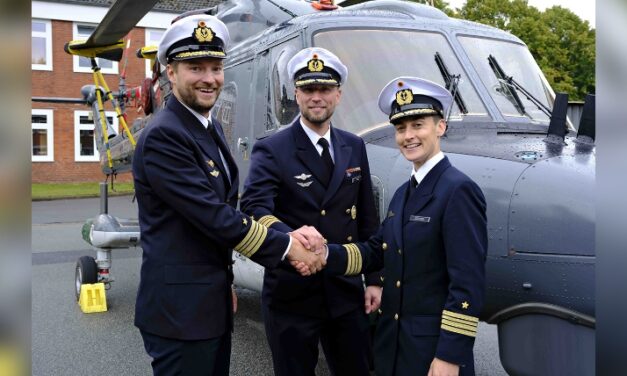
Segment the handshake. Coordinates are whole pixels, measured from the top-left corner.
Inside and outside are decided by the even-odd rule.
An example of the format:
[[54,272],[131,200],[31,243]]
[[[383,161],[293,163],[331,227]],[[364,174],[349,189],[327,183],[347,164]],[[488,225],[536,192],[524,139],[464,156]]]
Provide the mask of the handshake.
[[292,266],[303,276],[307,276],[312,275],[321,270],[326,265],[326,261],[328,249],[326,245],[326,241],[322,235],[312,226],[304,226],[294,231],[289,233],[292,240],[291,246],[286,256]]

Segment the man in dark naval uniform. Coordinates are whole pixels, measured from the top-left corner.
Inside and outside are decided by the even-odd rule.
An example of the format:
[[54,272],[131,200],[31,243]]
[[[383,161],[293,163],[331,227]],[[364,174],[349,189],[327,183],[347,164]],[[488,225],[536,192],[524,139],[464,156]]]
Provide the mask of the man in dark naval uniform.
[[135,324],[140,330],[147,353],[153,358],[152,367],[155,375],[229,375],[232,322],[232,248],[266,267],[276,267],[284,257],[308,259],[314,271],[322,267],[323,259],[303,247],[298,240],[278,231],[269,230],[248,216],[235,210],[238,184],[238,171],[228,149],[221,126],[210,113],[223,85],[223,60],[229,39],[227,27],[214,16],[194,15],[177,20],[165,32],[158,48],[158,59],[167,70],[173,93],[162,110],[155,116],[139,138],[133,160],[134,183],[138,201],[143,253],[140,280],[136,304]]
[[385,265],[384,285],[381,309],[374,345],[376,374],[380,376],[423,375],[474,375],[473,346],[485,292],[485,260],[487,249],[486,203],[482,191],[471,179],[451,165],[440,149],[440,138],[446,131],[445,115],[452,102],[451,94],[439,85],[426,80],[409,77],[399,77],[388,84],[379,95],[379,107],[387,114],[395,129],[396,142],[401,152],[414,166],[411,178],[397,190],[391,201],[387,215],[377,234],[364,243],[339,245],[330,245],[325,273],[335,272],[350,275]]
[[[291,126],[270,137],[256,142],[251,155],[251,166],[241,203],[242,210],[269,228],[287,232],[304,225],[314,226],[329,242],[341,243],[367,240],[378,228],[369,168],[364,142],[357,136],[332,126],[331,117],[341,97],[341,84],[347,79],[347,69],[333,53],[322,48],[312,47],[300,51],[287,63],[288,74],[294,79],[296,99],[301,113]],[[318,345],[320,341],[332,374],[342,376],[361,376],[369,374],[369,325],[366,313],[379,307],[381,290],[379,274],[369,275],[366,281],[368,287],[365,294],[361,275],[350,277],[328,275],[323,272],[311,277],[302,277],[286,261],[277,268],[265,272],[262,297],[265,328],[272,354],[275,375],[284,376],[313,376],[318,358]]]

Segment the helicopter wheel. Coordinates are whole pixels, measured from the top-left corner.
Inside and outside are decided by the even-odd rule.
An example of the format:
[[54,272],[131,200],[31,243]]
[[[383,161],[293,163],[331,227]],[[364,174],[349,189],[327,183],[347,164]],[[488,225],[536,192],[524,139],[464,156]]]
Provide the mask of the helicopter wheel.
[[76,264],[75,275],[75,286],[76,300],[78,301],[80,297],[81,284],[89,284],[96,283],[98,275],[98,270],[96,262],[94,258],[89,256],[83,256],[78,259]]

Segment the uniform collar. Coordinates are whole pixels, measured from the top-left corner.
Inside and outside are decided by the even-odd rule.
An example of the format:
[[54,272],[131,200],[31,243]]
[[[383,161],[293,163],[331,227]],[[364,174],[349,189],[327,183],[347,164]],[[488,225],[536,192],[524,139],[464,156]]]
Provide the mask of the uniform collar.
[[440,151],[429,159],[417,170],[413,169],[412,172],[412,176],[414,176],[419,185],[425,177],[429,172],[434,167],[444,158],[444,154]]
[[301,117],[299,120],[300,124],[308,137],[314,146],[316,146],[320,138],[325,138],[327,141],[329,145],[330,149],[332,149],[331,136],[331,125],[330,125],[328,130],[327,131],[322,137],[320,136],[314,131],[304,124]]
[[179,102],[197,118],[205,128],[206,129],[207,129],[209,124],[211,124],[211,120],[212,110],[210,110],[208,119],[201,114],[192,109],[183,102],[179,100]]

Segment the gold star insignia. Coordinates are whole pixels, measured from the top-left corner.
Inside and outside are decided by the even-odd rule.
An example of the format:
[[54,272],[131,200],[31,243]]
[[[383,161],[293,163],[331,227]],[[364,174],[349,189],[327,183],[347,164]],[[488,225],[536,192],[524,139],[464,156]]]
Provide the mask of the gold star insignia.
[[243,222],[242,220],[244,226],[248,226],[247,225],[248,222],[246,218],[243,218]]
[[462,308],[464,309],[468,309],[469,307],[469,303],[465,301],[462,303]]

